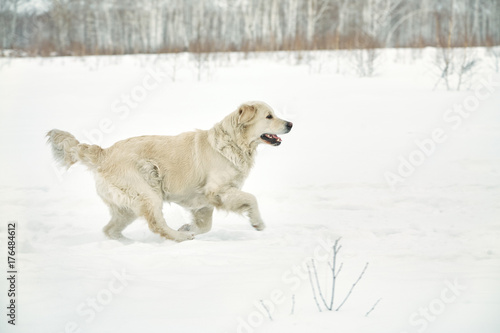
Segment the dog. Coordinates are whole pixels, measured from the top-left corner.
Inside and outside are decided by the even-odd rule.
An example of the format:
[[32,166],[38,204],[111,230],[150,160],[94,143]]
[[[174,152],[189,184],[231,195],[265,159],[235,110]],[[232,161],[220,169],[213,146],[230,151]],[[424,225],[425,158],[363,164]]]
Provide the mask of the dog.
[[[139,217],[144,217],[150,230],[168,239],[180,242],[193,239],[196,235],[208,232],[211,228],[214,208],[246,215],[254,229],[261,231],[265,228],[258,207],[256,197],[252,194],[240,191],[254,163],[257,147],[260,143],[278,147],[283,141],[277,134],[285,134],[291,131],[293,124],[276,116],[272,108],[264,102],[257,101],[244,103],[210,129],[183,133],[176,136],[139,136],[120,141],[105,150],[99,146],[81,143],[70,133],[55,129],[47,132],[47,141],[50,145],[55,159],[63,166],[68,168],[75,163],[80,162],[88,167],[95,174],[97,193],[109,208],[112,218],[102,231],[111,239],[123,239],[122,231],[131,223]],[[169,228],[163,216],[162,209],[164,202],[174,202],[192,212],[192,222],[176,230]]]

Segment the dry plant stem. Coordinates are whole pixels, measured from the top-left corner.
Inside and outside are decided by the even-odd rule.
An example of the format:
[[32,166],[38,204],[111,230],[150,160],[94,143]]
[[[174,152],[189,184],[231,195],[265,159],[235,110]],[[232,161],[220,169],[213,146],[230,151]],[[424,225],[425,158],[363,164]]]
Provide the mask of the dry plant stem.
[[365,315],[366,318],[375,308],[378,304],[380,302],[381,298],[379,299],[378,299],[372,307]]
[[265,304],[264,304],[263,300],[260,300],[260,302],[264,309],[265,309],[270,320],[273,321],[273,319],[269,310]]
[[367,268],[369,263],[366,263],[363,270],[358,278],[355,283],[354,283],[346,296],[339,306],[337,307],[335,311],[338,311],[343,305],[349,297],[351,294],[354,288],[361,279],[363,276]]
[[316,292],[314,286],[314,284],[312,278],[311,270],[309,265],[307,265],[309,277],[310,283],[312,290],[313,297],[316,304],[318,308],[319,312],[322,312],[321,308],[319,304],[316,296]]
[[339,237],[335,242],[333,248],[332,264],[330,266],[332,273],[332,283],[331,294],[330,303],[328,309],[331,311],[333,307],[334,298],[335,290],[335,286],[336,278],[342,267],[342,263],[341,265],[338,272],[336,272],[336,258],[338,253],[342,247],[343,246],[338,246],[338,243],[340,239]]
[[318,293],[322,301],[324,306],[329,310],[331,310],[331,308],[329,308],[324,297],[322,293],[321,286],[320,286],[316,268],[314,259],[312,259],[312,263],[314,275],[315,277],[316,285],[318,289]]

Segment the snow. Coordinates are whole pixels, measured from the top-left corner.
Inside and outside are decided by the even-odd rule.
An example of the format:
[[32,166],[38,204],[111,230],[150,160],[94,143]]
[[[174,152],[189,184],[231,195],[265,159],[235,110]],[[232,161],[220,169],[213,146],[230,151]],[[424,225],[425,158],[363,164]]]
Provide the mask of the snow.
[[[498,332],[500,328],[500,149],[500,76],[494,74],[485,50],[476,50],[482,61],[466,91],[432,90],[437,80],[433,73],[433,51],[383,50],[376,77],[357,78],[349,52],[315,52],[302,54],[300,59],[295,53],[219,54],[201,63],[187,54],[154,56],[146,55],[113,57],[0,59],[0,147],[3,157],[0,179],[1,248],[6,258],[7,221],[17,221],[18,304],[16,328],[8,324],[4,313],[0,322],[1,332],[166,332],[394,332]],[[164,240],[150,232],[143,220],[136,221],[124,233],[134,242],[124,243],[106,239],[101,231],[110,216],[95,192],[92,174],[78,164],[67,171],[56,168],[43,135],[52,128],[66,129],[83,142],[98,143],[105,147],[130,136],[149,134],[173,134],[211,126],[245,100],[265,100],[282,118],[295,122],[280,147],[260,147],[255,167],[243,188],[257,196],[267,230],[258,233],[239,215],[216,212],[212,231],[182,244]],[[314,257],[324,294],[329,294],[328,251],[339,236],[342,247],[338,259],[344,265],[337,280],[335,306],[341,302],[368,261],[368,269],[340,311],[318,313],[309,282],[307,266]],[[177,228],[190,220],[187,213],[174,204],[163,207],[168,224]],[[1,281],[2,307],[6,306],[7,279]],[[386,179],[388,172],[402,180],[391,186]],[[369,316],[364,316],[380,297],[380,302]],[[411,159],[421,165],[400,166]],[[463,113],[457,113],[454,105],[462,106]],[[271,312],[271,321],[260,300]]]

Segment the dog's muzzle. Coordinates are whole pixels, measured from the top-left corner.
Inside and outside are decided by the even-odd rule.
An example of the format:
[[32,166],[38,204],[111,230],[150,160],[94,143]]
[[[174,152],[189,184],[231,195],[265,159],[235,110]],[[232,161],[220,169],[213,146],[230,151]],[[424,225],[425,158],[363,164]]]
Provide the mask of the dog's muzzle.
[[[261,135],[261,139],[268,144],[275,146],[279,146],[281,144],[282,140],[280,137],[275,134],[267,133],[265,133]],[[293,122],[286,122],[285,127],[285,134],[290,132],[293,126]]]

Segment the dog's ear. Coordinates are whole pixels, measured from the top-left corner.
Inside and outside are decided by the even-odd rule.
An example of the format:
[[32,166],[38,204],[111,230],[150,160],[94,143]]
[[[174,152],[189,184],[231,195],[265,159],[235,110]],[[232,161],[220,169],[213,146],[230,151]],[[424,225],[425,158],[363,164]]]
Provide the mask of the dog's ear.
[[238,112],[238,124],[243,124],[248,122],[253,119],[256,113],[256,109],[253,105],[244,104],[239,107]]

